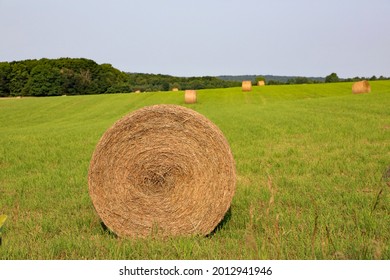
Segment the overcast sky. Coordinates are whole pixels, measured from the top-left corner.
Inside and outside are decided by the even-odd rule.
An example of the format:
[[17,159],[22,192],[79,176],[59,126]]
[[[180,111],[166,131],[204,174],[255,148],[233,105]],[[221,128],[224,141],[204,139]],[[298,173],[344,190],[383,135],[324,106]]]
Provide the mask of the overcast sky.
[[29,59],[68,57],[83,57],[92,59],[99,63],[109,63],[122,71],[166,74],[185,76],[259,74],[317,76],[325,76],[333,72],[343,77],[382,75],[390,77],[390,0],[192,0],[6,0],[0,0],[0,61],[9,61]]

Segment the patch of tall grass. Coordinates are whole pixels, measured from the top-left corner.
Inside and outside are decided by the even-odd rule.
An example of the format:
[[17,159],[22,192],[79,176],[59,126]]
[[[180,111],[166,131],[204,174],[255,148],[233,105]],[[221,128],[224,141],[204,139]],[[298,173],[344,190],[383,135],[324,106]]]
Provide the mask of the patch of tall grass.
[[[386,81],[372,82],[372,94],[352,95],[350,83],[254,87],[252,92],[242,92],[240,88],[205,90],[198,91],[198,103],[184,105],[183,92],[103,95],[11,99],[0,100],[0,212],[9,216],[3,228],[0,259],[390,259],[390,203],[389,188],[382,178],[384,173],[390,166],[390,83]],[[90,158],[97,142],[106,129],[122,116],[140,107],[162,103],[169,103],[187,106],[205,115],[219,126],[230,143],[237,165],[237,189],[231,208],[222,225],[209,237],[184,237],[163,239],[153,236],[146,239],[129,240],[118,238],[103,228],[89,198],[87,176]]]

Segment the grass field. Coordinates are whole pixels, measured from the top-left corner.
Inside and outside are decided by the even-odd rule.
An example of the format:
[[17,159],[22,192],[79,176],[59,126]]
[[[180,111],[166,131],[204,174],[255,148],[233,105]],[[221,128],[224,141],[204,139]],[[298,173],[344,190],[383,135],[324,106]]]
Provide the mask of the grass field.
[[[184,105],[182,92],[29,98],[0,100],[0,214],[8,215],[2,234],[3,240],[0,250],[0,259],[390,259],[390,188],[382,177],[390,165],[390,81],[371,82],[373,91],[369,94],[355,95],[351,93],[351,83],[257,87],[252,92],[244,93],[239,88],[198,91],[198,104]],[[115,121],[127,113],[143,106],[161,103],[180,104],[202,113],[220,127],[231,145],[237,168],[237,191],[224,224],[210,237],[186,237],[162,239],[157,237],[135,240],[119,239],[103,228],[89,198],[87,176],[90,159],[99,138]]]

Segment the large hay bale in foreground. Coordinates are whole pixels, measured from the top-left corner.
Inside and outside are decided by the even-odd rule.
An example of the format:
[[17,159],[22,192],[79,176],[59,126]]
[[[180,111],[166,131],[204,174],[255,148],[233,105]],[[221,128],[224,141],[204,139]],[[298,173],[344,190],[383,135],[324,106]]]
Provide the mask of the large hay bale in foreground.
[[242,91],[251,91],[252,89],[252,82],[250,81],[242,81]]
[[197,92],[194,90],[185,90],[184,100],[186,104],[192,104],[197,102]]
[[363,81],[355,82],[352,87],[352,91],[354,94],[367,93],[371,92],[371,87],[368,81],[364,80]]
[[89,171],[89,192],[95,208],[105,225],[119,236],[139,237],[154,234],[165,236],[176,235],[191,235],[195,234],[206,235],[213,231],[228,210],[235,191],[235,163],[228,143],[219,128],[205,117],[190,109],[174,105],[157,105],[142,108],[122,118],[106,131],[97,145],[91,160]]

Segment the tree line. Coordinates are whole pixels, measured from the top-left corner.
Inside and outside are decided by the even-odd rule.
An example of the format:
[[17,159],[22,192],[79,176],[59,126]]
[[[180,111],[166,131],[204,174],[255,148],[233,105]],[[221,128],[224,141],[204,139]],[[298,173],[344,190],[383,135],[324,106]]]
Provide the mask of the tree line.
[[291,76],[280,76],[266,75],[262,76],[250,75],[226,76],[219,76],[219,78],[229,81],[238,81],[247,80],[252,81],[253,84],[256,85],[258,81],[263,80],[268,85],[279,85],[302,84],[309,84],[326,83],[347,82],[351,82],[363,80],[389,80],[389,78],[382,76],[378,77],[374,76],[370,77],[363,77],[343,78],[339,78],[336,73],[332,73],[325,77],[313,77]]
[[[177,88],[178,90],[195,89],[193,90],[202,89],[221,88],[234,87],[241,86],[241,83],[236,81],[225,81],[216,77],[209,76],[197,77],[177,77],[168,75],[156,74],[130,73],[127,73],[127,86],[131,87],[128,91],[168,91]],[[126,91],[118,91],[121,92],[126,92]]]
[[130,73],[123,72],[115,68],[109,64],[98,64],[93,60],[82,58],[70,58],[48,59],[45,58],[37,60],[28,60],[8,62],[0,62],[0,96],[48,96],[69,95],[90,94],[113,93],[140,91],[167,91],[176,88],[181,90],[190,89],[217,88],[238,86],[239,83],[231,81],[224,81],[215,77],[192,77],[188,78],[165,75]]
[[376,76],[368,77],[363,77],[343,78],[339,78],[337,74],[338,73],[332,73],[325,77],[326,78],[322,81],[317,79],[313,79],[305,77],[294,77],[289,79],[285,82],[284,83],[279,81],[269,80],[268,85],[292,84],[306,84],[323,83],[323,82],[327,83],[348,82],[352,82],[364,80],[386,80],[390,79],[383,76],[380,76],[378,79]]
[[336,73],[332,73],[324,78],[273,76],[262,76],[248,75],[244,76],[196,77],[176,77],[168,75],[135,73],[128,73],[120,71],[109,64],[98,64],[93,60],[82,58],[70,58],[48,59],[44,58],[37,60],[28,60],[8,62],[0,62],[0,97],[11,96],[47,96],[109,93],[159,91],[168,91],[174,88],[181,90],[190,89],[223,88],[240,86],[242,80],[250,80],[256,82],[264,79],[267,85],[324,83],[364,80],[382,80],[390,78],[372,76],[371,78],[359,77],[340,79]]
[[358,77],[358,76],[351,78],[339,78],[337,74],[338,73],[331,73],[331,74],[325,77],[325,83],[345,82],[354,82],[364,80],[368,80],[372,81],[379,80],[389,80],[390,78],[382,76],[378,77],[377,78],[374,74],[372,77]]

